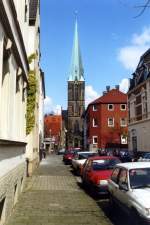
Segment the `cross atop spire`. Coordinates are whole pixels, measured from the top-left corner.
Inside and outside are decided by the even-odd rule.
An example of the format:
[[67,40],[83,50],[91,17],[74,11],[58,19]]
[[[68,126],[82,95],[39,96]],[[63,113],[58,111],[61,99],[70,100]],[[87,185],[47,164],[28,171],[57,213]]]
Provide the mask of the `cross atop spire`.
[[69,77],[68,81],[73,81],[77,80],[80,81],[84,81],[84,74],[82,62],[80,49],[79,42],[78,31],[77,14],[77,10],[75,13],[76,17],[75,26],[74,41],[73,45],[72,54],[71,65]]

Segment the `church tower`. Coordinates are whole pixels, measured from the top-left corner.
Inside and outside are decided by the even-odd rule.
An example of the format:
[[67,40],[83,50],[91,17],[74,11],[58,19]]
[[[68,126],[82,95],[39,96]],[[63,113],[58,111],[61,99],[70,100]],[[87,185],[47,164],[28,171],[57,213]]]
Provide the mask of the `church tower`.
[[72,54],[71,64],[69,77],[68,82],[68,109],[67,134],[67,143],[69,149],[71,147],[76,148],[83,148],[83,120],[82,116],[84,112],[85,108],[85,86],[84,73],[81,56],[78,34],[78,28],[77,19],[75,25],[74,41],[73,45]]

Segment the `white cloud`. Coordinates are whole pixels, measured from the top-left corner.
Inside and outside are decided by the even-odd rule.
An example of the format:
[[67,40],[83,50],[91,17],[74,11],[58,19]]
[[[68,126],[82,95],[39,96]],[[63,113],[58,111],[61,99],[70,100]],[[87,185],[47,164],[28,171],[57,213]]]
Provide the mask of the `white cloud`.
[[52,98],[48,96],[47,95],[44,101],[44,113],[48,113],[53,112],[57,115],[60,115],[61,113],[61,105],[55,105],[53,102]]
[[120,85],[120,91],[125,92],[123,93],[127,93],[127,92],[129,88],[129,79],[125,78],[123,79],[122,79],[119,85]]
[[148,44],[149,46],[150,42],[150,27],[146,27],[142,30],[144,31],[139,35],[135,34],[133,36],[132,43],[138,45],[142,45],[140,46],[144,45],[147,45]]
[[95,91],[91,85],[87,85],[86,87],[85,85],[85,104],[86,106],[91,102],[100,96],[99,95],[96,91]]
[[131,44],[127,46],[122,47],[119,51],[118,55],[118,59],[123,65],[126,69],[133,71],[135,70],[140,59],[140,57],[150,46],[150,27],[145,27],[142,32],[141,34],[133,34],[133,35],[131,39]]

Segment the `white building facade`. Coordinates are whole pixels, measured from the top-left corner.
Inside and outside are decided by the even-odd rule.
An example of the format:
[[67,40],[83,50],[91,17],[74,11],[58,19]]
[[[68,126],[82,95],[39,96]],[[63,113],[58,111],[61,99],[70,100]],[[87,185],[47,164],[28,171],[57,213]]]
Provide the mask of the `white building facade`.
[[[40,54],[39,47],[40,36],[39,35],[40,31],[39,20],[39,0],[8,0],[10,1],[2,0],[0,2],[0,110],[0,187],[0,225],[3,225],[7,220],[23,188],[26,177],[26,175],[38,165],[39,161],[39,135],[42,130],[43,123],[42,119],[43,115],[43,103],[45,95],[44,78],[44,74],[39,67]],[[30,135],[26,136],[26,113],[28,80],[28,75],[30,70],[35,70],[37,78],[36,109],[35,107],[35,122],[33,130]],[[28,58],[34,52],[36,56],[30,65],[29,65]],[[27,160],[31,163],[31,167],[27,168]],[[30,13],[36,8],[36,13],[34,14]],[[34,15],[33,19],[30,15]],[[32,161],[35,164],[32,166]]]
[[[0,110],[0,179],[0,225],[4,224],[10,214],[13,207],[17,201],[18,197],[22,190],[26,175],[26,162],[24,153],[26,148],[26,117],[25,119],[26,111],[26,91],[28,83],[28,71],[29,69],[26,51],[25,44],[22,33],[26,27],[26,23],[25,21],[21,23],[18,16],[18,12],[14,1],[8,1],[2,0],[0,3]],[[18,1],[18,7],[21,8],[23,1]],[[22,31],[20,28],[20,24],[22,24]]]
[[148,50],[141,58],[133,77],[130,82],[130,88],[128,93],[128,97],[129,119],[129,149],[132,150],[135,154],[139,151],[141,151],[145,152],[150,151],[150,60],[149,62],[150,56],[150,50]]
[[34,110],[35,116],[35,123],[33,128],[31,132],[27,136],[26,158],[28,159],[28,175],[31,176],[35,168],[39,165],[40,157],[40,148],[42,141],[43,143],[44,125],[44,111],[43,113],[44,104],[43,106],[45,96],[44,75],[45,74],[41,71],[39,63],[40,59],[40,7],[39,3],[40,4],[39,0],[30,0],[29,7],[29,19],[28,36],[28,40],[27,53],[29,58],[32,54],[34,56],[29,66],[30,66],[30,71],[34,71],[35,72],[36,80],[36,95],[35,112]]

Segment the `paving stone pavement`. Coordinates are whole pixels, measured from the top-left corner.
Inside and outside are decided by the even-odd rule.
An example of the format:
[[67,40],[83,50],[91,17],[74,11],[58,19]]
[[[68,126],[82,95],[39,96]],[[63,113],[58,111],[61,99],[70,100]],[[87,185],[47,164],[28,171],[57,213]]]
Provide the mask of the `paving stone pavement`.
[[32,177],[27,179],[26,186],[7,224],[8,225],[111,225],[111,223],[97,204],[92,198],[83,191],[77,183],[76,177],[72,175],[68,166],[63,165],[61,156],[54,155],[50,155],[45,159],[41,162],[40,166]]

